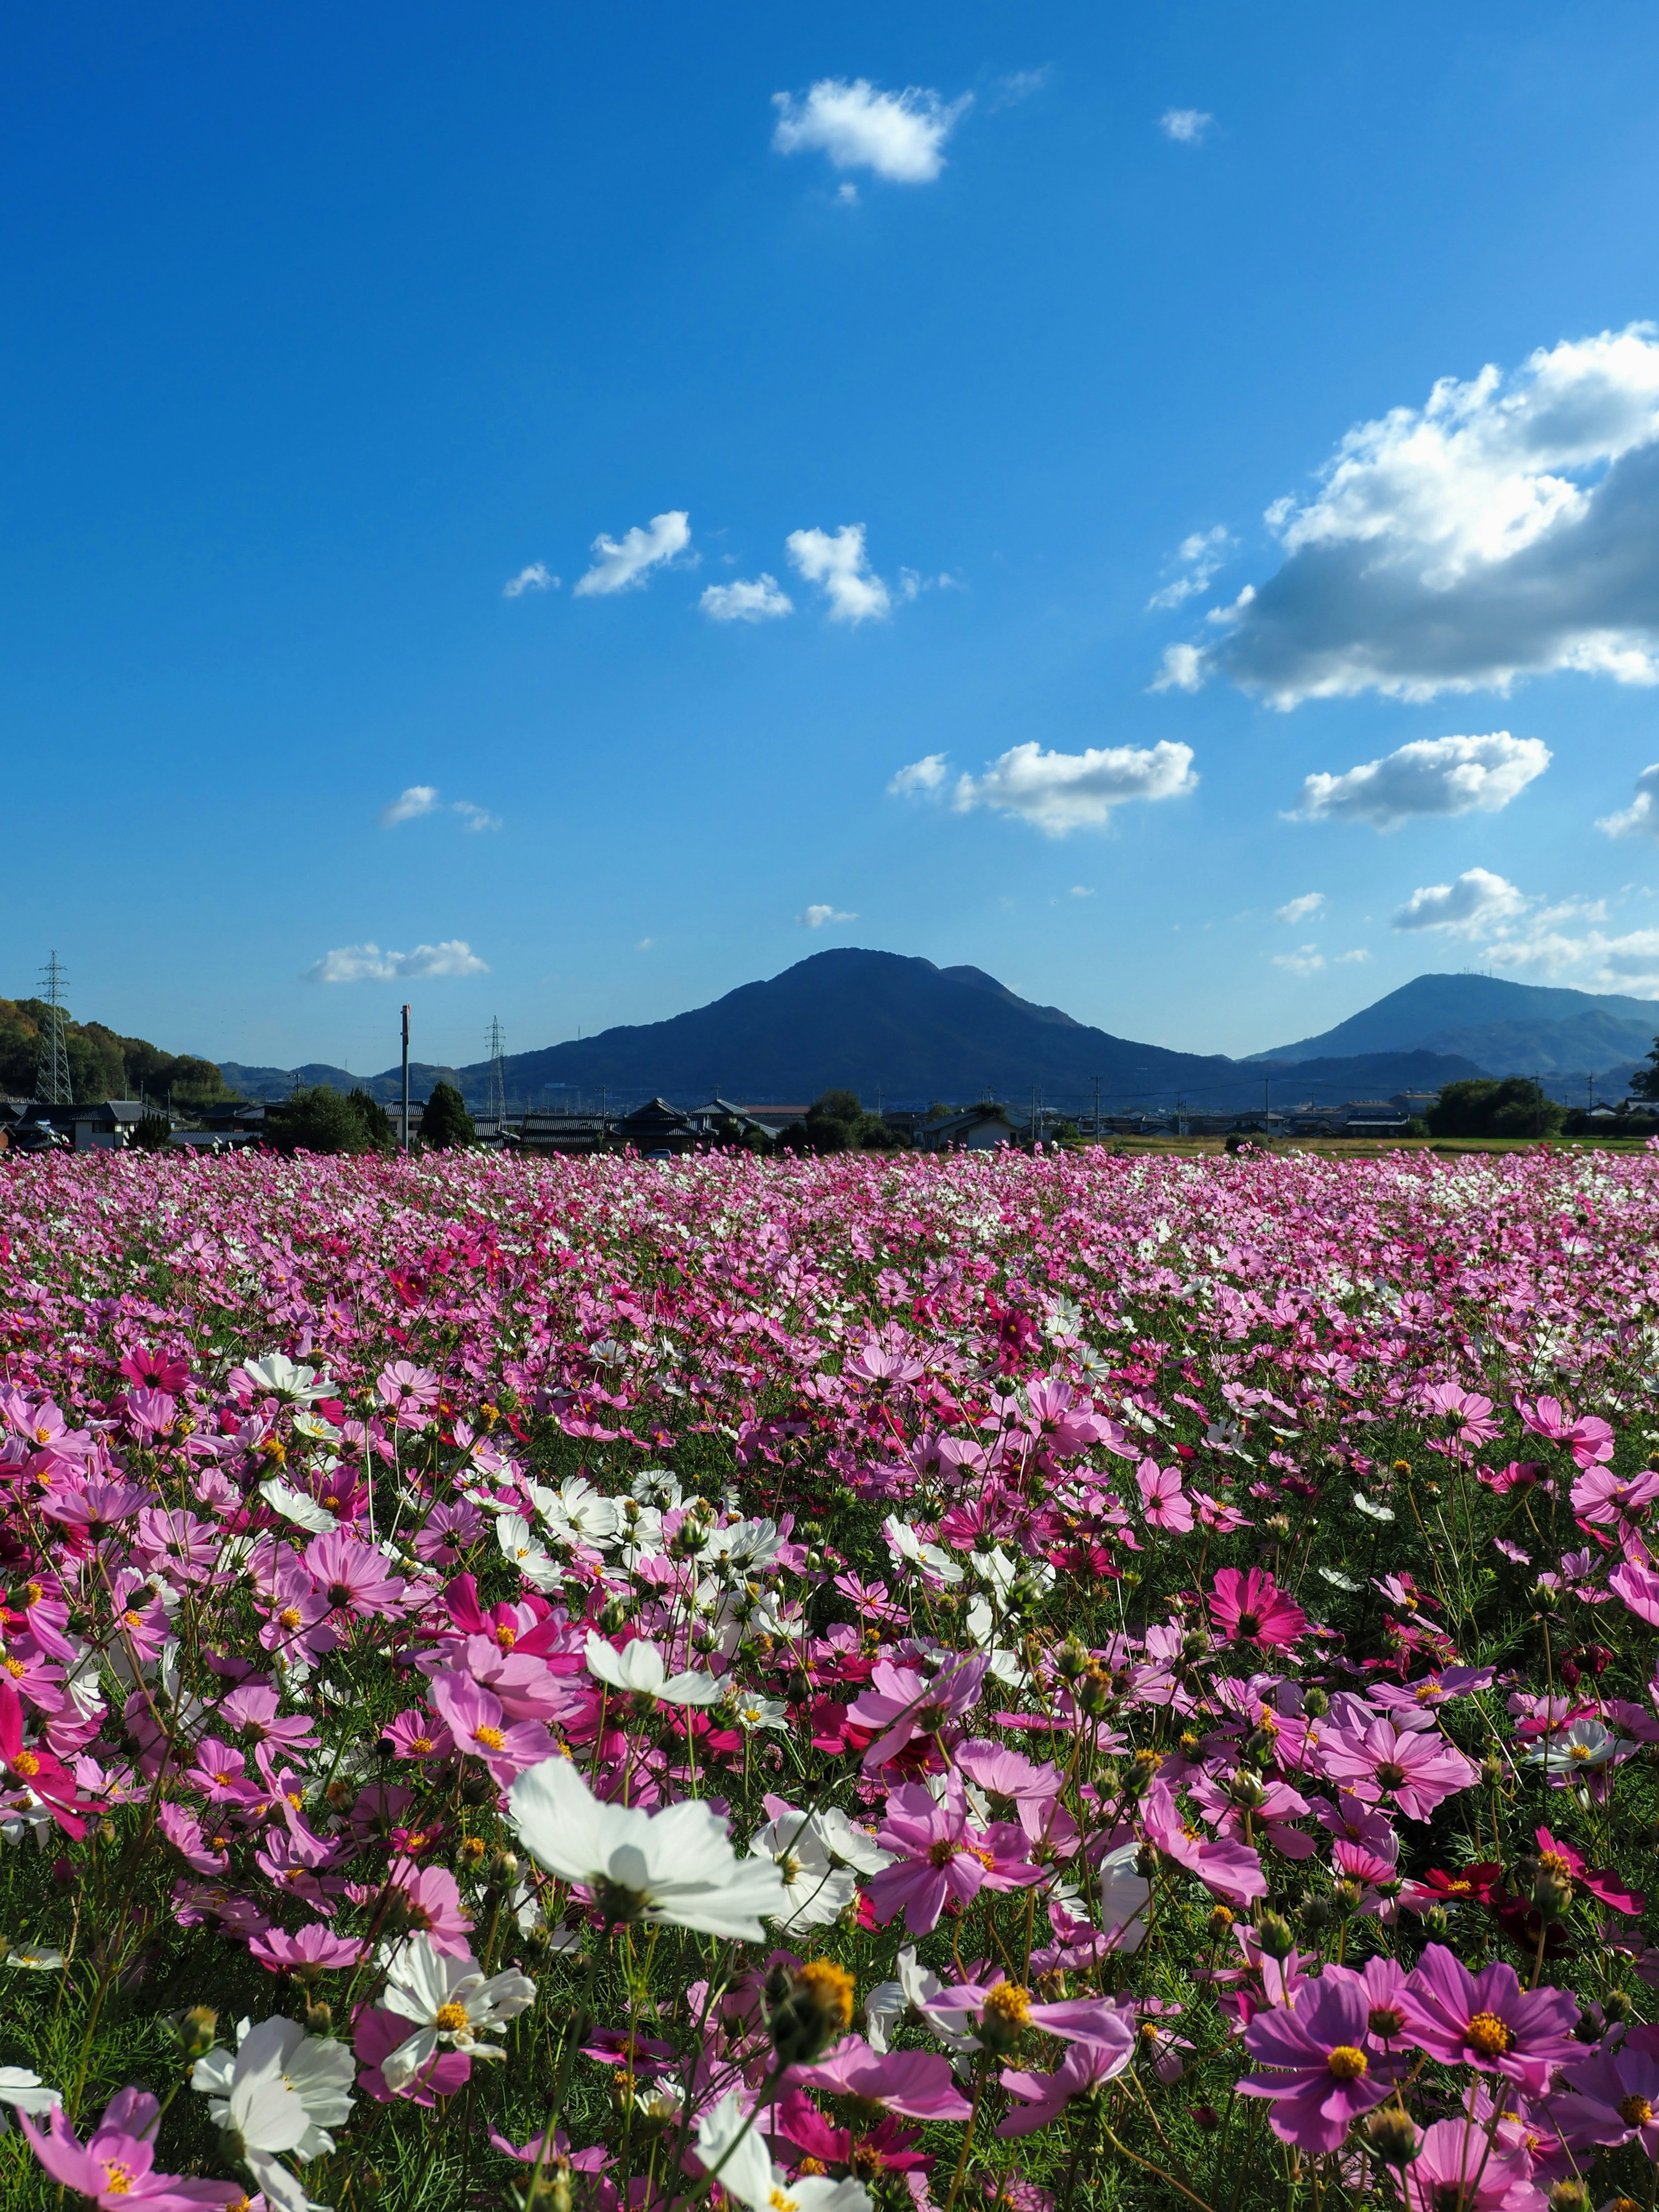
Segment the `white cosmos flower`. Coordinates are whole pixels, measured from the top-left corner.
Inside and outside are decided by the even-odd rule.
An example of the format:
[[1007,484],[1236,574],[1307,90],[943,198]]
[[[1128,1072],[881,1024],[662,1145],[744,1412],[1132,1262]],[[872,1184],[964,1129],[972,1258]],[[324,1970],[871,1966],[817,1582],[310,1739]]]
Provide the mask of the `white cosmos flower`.
[[312,1442],[336,1443],[341,1440],[343,1432],[319,1415],[307,1411],[295,1415],[291,1425],[295,1432]]
[[1355,1492],[1352,1497],[1353,1506],[1364,1516],[1381,1522],[1391,1522],[1396,1518],[1393,1509],[1375,1502],[1360,1493]]
[[614,1547],[620,1524],[619,1510],[615,1501],[602,1494],[585,1478],[574,1475],[556,1488],[532,1482],[526,1484],[527,1492],[556,1540],[586,1545],[599,1551]]
[[318,1382],[318,1370],[309,1366],[298,1364],[279,1352],[274,1352],[259,1359],[243,1362],[243,1369],[260,1392],[307,1406],[328,1395],[330,1385]]
[[54,1971],[61,1969],[65,1965],[65,1953],[56,1946],[23,1943],[13,1946],[4,1957],[6,1966],[35,1971]]
[[776,1522],[769,1518],[742,1519],[711,1534],[708,1547],[709,1557],[723,1559],[732,1571],[751,1573],[761,1571],[773,1564],[784,1540]]
[[273,1476],[262,1480],[258,1486],[260,1494],[278,1514],[315,1534],[330,1533],[340,1527],[335,1516],[281,1478]]
[[400,1944],[388,1976],[383,2006],[415,2024],[415,2032],[383,2060],[382,2069],[387,2085],[396,2092],[415,2080],[434,2058],[441,2045],[448,2044],[477,2059],[496,2059],[506,2054],[483,2038],[527,2008],[535,2000],[535,1984],[520,1972],[510,1971],[486,1978],[470,1953],[459,1959],[437,1951],[423,1930]]
[[774,2166],[763,2136],[749,2124],[734,2093],[728,2093],[715,2106],[698,2117],[696,2154],[710,2174],[718,2170],[720,2181],[728,2194],[752,2212],[870,2212],[871,2201],[863,2183],[850,2179],[838,2182],[823,2175],[804,2176],[792,2183]]
[[877,1844],[872,1830],[854,1824],[841,1808],[828,1808],[812,1814],[810,1825],[830,1859],[867,1875],[874,1875],[893,1862],[893,1856]]
[[39,2075],[27,2068],[8,2065],[0,2067],[0,2135],[6,2133],[10,2124],[4,2108],[8,2106],[34,2117],[48,2112],[62,2100],[59,2093],[43,2085]]
[[1527,1754],[1529,1763],[1540,1764],[1547,1773],[1570,1775],[1585,1768],[1605,1765],[1619,1757],[1621,1747],[1620,1739],[1610,1733],[1601,1723],[1593,1718],[1583,1717],[1574,1721],[1569,1728],[1551,1735],[1542,1747]]
[[914,1946],[904,1946],[897,1954],[898,1978],[876,1985],[866,2002],[866,2039],[873,2051],[886,2052],[891,2032],[914,2012],[953,2056],[964,2056],[979,2051],[979,2039],[963,2032],[959,2024],[964,2015],[954,2009],[940,2012],[930,2009],[945,1986],[938,1976],[919,1964]]
[[593,1891],[603,1910],[617,1919],[665,1923],[715,1936],[759,1941],[762,1917],[781,1917],[785,1890],[781,1870],[771,1860],[735,1858],[724,1823],[701,1801],[682,1801],[654,1814],[597,1801],[571,1762],[556,1757],[530,1769],[514,1782],[508,1794],[510,1818],[522,1842],[546,1870]]
[[540,1589],[550,1589],[562,1586],[562,1571],[536,1538],[524,1516],[515,1512],[503,1512],[496,1518],[495,1531],[498,1546],[504,1557]]
[[639,1471],[629,1483],[630,1494],[635,1500],[660,1510],[672,1510],[682,1503],[684,1492],[678,1477],[669,1469],[652,1468]]
[[893,1514],[884,1520],[882,1529],[891,1551],[904,1561],[923,1567],[949,1584],[962,1581],[964,1573],[961,1566],[950,1554],[936,1545],[924,1541],[909,1524]]
[[781,1926],[794,1933],[834,1922],[857,1895],[857,1879],[848,1869],[836,1867],[810,1816],[770,1796],[763,1802],[773,1818],[750,1840],[750,1856],[771,1858],[778,1867],[785,1886],[786,1906],[775,1916]]
[[589,1673],[617,1689],[649,1695],[661,1702],[691,1706],[706,1706],[717,1702],[722,1694],[720,1684],[711,1675],[686,1671],[669,1678],[660,1650],[648,1639],[636,1638],[618,1652],[605,1639],[591,1630],[586,1639],[586,1662]]
[[1152,1896],[1152,1883],[1139,1872],[1139,1844],[1132,1840],[1106,1853],[1101,1865],[1101,1894],[1103,1922],[1112,1949],[1129,1955],[1139,1950],[1148,1931],[1146,1909]]
[[217,2125],[237,2136],[241,2158],[273,2212],[319,2212],[299,2180],[276,2154],[289,2151],[303,2161],[336,2148],[330,2127],[343,2124],[355,2100],[347,2094],[356,2067],[349,2045],[308,2034],[297,2022],[273,2017],[253,2027],[246,2018],[239,2024],[237,2051],[217,2045],[198,2062],[191,2073],[191,2086],[210,2097],[209,2113]]
[[750,1735],[761,1729],[787,1730],[789,1725],[787,1705],[781,1701],[770,1699],[751,1693],[742,1693],[732,1699],[732,1709],[740,1728]]

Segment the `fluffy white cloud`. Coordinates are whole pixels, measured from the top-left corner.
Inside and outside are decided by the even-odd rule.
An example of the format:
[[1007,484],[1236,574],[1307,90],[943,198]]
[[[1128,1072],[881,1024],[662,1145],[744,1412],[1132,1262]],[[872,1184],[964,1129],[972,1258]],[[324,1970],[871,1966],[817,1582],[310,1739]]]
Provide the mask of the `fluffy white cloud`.
[[832,534],[816,528],[791,532],[786,543],[792,562],[805,580],[821,585],[829,600],[830,618],[856,623],[870,617],[884,618],[890,612],[891,597],[886,583],[870,568],[865,545],[865,526],[846,525]]
[[800,918],[805,926],[815,930],[829,923],[844,923],[858,919],[857,913],[838,910],[827,902],[809,905]]
[[380,950],[374,943],[332,949],[305,971],[306,980],[323,983],[346,983],[365,981],[415,980],[471,975],[489,972],[487,964],[472,952],[466,942],[459,939],[416,946],[409,952]]
[[1164,799],[1184,795],[1196,787],[1190,746],[1165,740],[1147,750],[1126,746],[1088,750],[1077,755],[1043,750],[1035,740],[1015,746],[996,759],[979,779],[965,775],[957,781],[952,802],[958,811],[984,806],[1018,815],[1050,836],[1061,837],[1078,828],[1105,826],[1113,807],[1136,799]]
[[1326,964],[1324,957],[1314,944],[1302,945],[1295,953],[1273,956],[1273,964],[1296,975],[1307,975],[1321,971]]
[[1419,887],[1391,918],[1393,927],[1399,930],[1442,929],[1456,935],[1479,935],[1522,914],[1530,903],[1525,894],[1502,877],[1479,866],[1465,872],[1453,884]]
[[1371,957],[1369,949],[1362,947],[1353,949],[1337,956],[1338,964],[1359,964],[1368,962]]
[[453,803],[451,811],[462,817],[464,830],[470,833],[500,830],[501,820],[475,803],[461,800]]
[[1178,143],[1195,145],[1200,143],[1208,127],[1214,120],[1212,114],[1193,108],[1172,108],[1165,111],[1159,118],[1160,125],[1167,137]]
[[514,599],[530,592],[559,588],[561,579],[550,572],[543,562],[538,562],[527,566],[503,586],[503,597]]
[[681,555],[690,544],[689,511],[673,510],[653,517],[647,529],[633,526],[619,542],[602,533],[592,542],[592,550],[600,557],[580,579],[573,588],[574,596],[609,595],[641,584],[653,568]]
[[941,752],[928,755],[916,762],[901,768],[888,784],[887,790],[890,794],[902,795],[936,791],[945,781],[947,755]]
[[1516,969],[1554,981],[1565,979],[1589,989],[1659,998],[1659,928],[1638,929],[1615,935],[1594,927],[1576,936],[1554,924],[1553,915],[1539,915],[1532,929],[1490,942],[1482,948],[1482,958],[1492,966]]
[[1325,895],[1322,892],[1310,892],[1293,898],[1275,911],[1275,918],[1282,922],[1293,925],[1317,913],[1325,905]]
[[1613,837],[1644,836],[1659,838],[1659,763],[1648,767],[1637,777],[1635,795],[1630,808],[1597,821],[1596,827]]
[[740,621],[752,623],[788,616],[793,610],[793,602],[770,574],[763,571],[757,579],[708,586],[702,593],[699,605],[712,618],[723,622]]
[[1207,532],[1190,533],[1177,549],[1176,562],[1181,571],[1170,583],[1153,594],[1148,603],[1149,608],[1172,608],[1182,605],[1187,599],[1206,591],[1232,542],[1224,526],[1218,524]]
[[440,801],[439,790],[434,787],[416,786],[408,787],[383,811],[380,817],[382,825],[390,828],[437,811]]
[[1546,769],[1553,756],[1540,739],[1516,738],[1505,730],[1485,735],[1455,735],[1408,742],[1390,754],[1339,775],[1319,773],[1307,777],[1293,815],[1299,819],[1360,821],[1388,832],[1415,817],[1498,811]]
[[824,152],[836,168],[866,167],[890,181],[916,183],[935,180],[942,169],[944,144],[971,101],[971,94],[947,105],[936,91],[912,87],[897,93],[879,91],[866,79],[823,79],[813,84],[801,101],[784,92],[772,96],[779,115],[772,143],[785,155],[810,150]]
[[1471,380],[1439,380],[1422,408],[1399,407],[1352,428],[1340,443],[1310,500],[1281,499],[1267,514],[1285,556],[1277,573],[1232,610],[1223,635],[1179,663],[1167,657],[1162,683],[1186,686],[1217,672],[1287,708],[1308,697],[1378,691],[1416,700],[1484,687],[1504,690],[1520,675],[1570,669],[1605,673],[1623,683],[1659,682],[1659,335],[1648,325],[1539,349],[1519,371],[1507,375],[1491,365]]

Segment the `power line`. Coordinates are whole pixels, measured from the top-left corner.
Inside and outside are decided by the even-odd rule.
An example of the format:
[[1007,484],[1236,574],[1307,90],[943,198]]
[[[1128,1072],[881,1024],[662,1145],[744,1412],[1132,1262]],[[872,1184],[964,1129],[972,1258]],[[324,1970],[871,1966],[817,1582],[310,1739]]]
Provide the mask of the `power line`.
[[49,1105],[72,1104],[72,1089],[66,1045],[62,994],[70,980],[53,949],[40,975],[46,990],[47,1018],[40,1036],[35,1085],[37,1098]]
[[488,1110],[499,1131],[504,1124],[506,1116],[506,1093],[504,1060],[504,1035],[498,1018],[493,1018],[487,1036],[489,1060],[489,1093]]

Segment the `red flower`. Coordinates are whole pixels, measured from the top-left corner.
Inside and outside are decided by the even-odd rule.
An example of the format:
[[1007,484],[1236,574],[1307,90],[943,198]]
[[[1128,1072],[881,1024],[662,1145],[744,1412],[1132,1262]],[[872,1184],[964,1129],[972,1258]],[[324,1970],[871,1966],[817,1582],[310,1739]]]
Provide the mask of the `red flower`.
[[12,1781],[26,1787],[49,1808],[59,1826],[76,1841],[84,1837],[88,1822],[78,1814],[75,1780],[50,1750],[24,1744],[22,1705],[12,1681],[0,1675],[0,1759]]
[[1229,1568],[1218,1571],[1207,1604],[1218,1632],[1230,1640],[1253,1641],[1262,1646],[1292,1647],[1307,1628],[1307,1617],[1302,1607],[1279,1588],[1270,1572],[1254,1567],[1246,1573]]

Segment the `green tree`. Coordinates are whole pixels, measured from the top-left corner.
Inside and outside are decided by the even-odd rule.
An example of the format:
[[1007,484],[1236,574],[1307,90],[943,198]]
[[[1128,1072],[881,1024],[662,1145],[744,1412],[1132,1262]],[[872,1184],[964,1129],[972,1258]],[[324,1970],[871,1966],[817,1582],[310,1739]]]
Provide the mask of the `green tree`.
[[1659,1102],[1659,1037],[1656,1037],[1653,1047],[1646,1056],[1648,1065],[1644,1068],[1639,1066],[1632,1078],[1629,1085],[1630,1097],[1644,1101]]
[[849,1149],[854,1140],[853,1133],[863,1112],[858,1096],[847,1090],[832,1089],[825,1091],[809,1107],[805,1121],[806,1139],[813,1150],[820,1153],[834,1153]]
[[150,1111],[145,1113],[133,1130],[130,1143],[138,1149],[153,1152],[166,1150],[172,1141],[172,1127],[169,1116],[162,1112]]
[[1511,1077],[1504,1079],[1474,1079],[1448,1084],[1425,1116],[1429,1131],[1435,1137],[1506,1137],[1552,1136],[1559,1133],[1568,1109],[1547,1097],[1539,1085],[1528,1078]]
[[849,1129],[849,1139],[858,1149],[876,1152],[890,1152],[901,1148],[905,1140],[879,1115],[866,1111],[860,1114]]
[[471,1144],[477,1139],[474,1124],[458,1088],[442,1079],[434,1085],[422,1114],[418,1133],[422,1140],[439,1150]]
[[302,1151],[327,1154],[356,1154],[370,1150],[370,1139],[363,1121],[345,1095],[328,1085],[298,1090],[268,1115],[267,1125],[274,1142],[283,1151]]
[[359,1086],[347,1095],[347,1103],[360,1121],[371,1149],[388,1153],[396,1148],[394,1127],[386,1108]]

